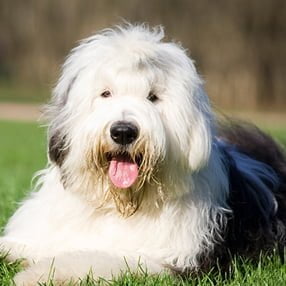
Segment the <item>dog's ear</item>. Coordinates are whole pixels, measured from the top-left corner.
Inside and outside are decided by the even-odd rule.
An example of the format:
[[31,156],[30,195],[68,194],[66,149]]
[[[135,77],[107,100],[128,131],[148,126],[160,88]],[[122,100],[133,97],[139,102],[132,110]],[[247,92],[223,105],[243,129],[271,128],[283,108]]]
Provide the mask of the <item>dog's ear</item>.
[[49,138],[48,151],[49,157],[51,161],[55,163],[59,166],[61,166],[63,163],[68,152],[68,148],[66,146],[66,136],[61,135],[58,131]]
[[198,91],[199,94],[197,98],[194,103],[193,117],[193,120],[191,120],[192,125],[190,128],[190,137],[189,161],[189,165],[192,171],[197,171],[206,166],[209,160],[211,152],[212,147],[213,131],[213,117],[207,96],[204,91],[202,87]]
[[66,114],[65,110],[66,106],[69,96],[69,94],[78,76],[78,73],[70,79],[62,77],[54,90],[53,96],[50,104],[46,106],[45,113],[47,120],[50,121],[50,125],[48,133],[48,152],[50,160],[60,166],[62,165],[68,152],[68,148],[66,143],[66,135],[63,135],[61,131],[57,130],[59,123],[65,122]]
[[203,123],[199,123],[204,125],[197,126],[192,130],[190,147],[189,156],[189,164],[190,168],[194,171],[197,171],[204,167],[208,162],[210,156],[212,144],[211,136],[211,132],[208,127]]
[[45,113],[46,117],[50,122],[50,126],[48,132],[48,152],[50,160],[60,166],[62,165],[68,152],[68,148],[66,146],[66,135],[63,135],[63,132],[57,130],[59,123],[65,122],[65,114],[64,110],[68,101],[69,93],[77,77],[74,77],[64,86],[61,81],[59,83],[54,91],[53,97],[51,102],[46,108]]

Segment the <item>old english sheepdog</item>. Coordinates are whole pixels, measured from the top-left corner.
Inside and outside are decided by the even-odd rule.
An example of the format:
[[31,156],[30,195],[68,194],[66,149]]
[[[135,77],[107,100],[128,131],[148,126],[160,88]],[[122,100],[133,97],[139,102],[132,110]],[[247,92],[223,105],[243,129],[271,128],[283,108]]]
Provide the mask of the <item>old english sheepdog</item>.
[[192,61],[181,46],[173,42],[163,42],[163,30],[159,27],[151,29],[143,25],[126,25],[105,30],[82,41],[69,55],[63,67],[62,73],[46,111],[48,122],[48,145],[49,163],[47,168],[39,173],[39,178],[34,190],[10,219],[0,240],[2,250],[9,252],[8,260],[23,259],[26,268],[15,276],[16,285],[34,285],[39,281],[47,281],[53,266],[53,278],[57,283],[82,278],[92,272],[93,277],[102,277],[108,279],[127,269],[134,271],[142,267],[150,273],[172,272],[181,273],[194,273],[214,267],[218,261],[222,268],[228,265],[234,255],[257,257],[261,251],[277,250],[283,260],[284,253],[286,218],[286,161],[283,151],[272,139],[253,126],[231,122],[217,124],[201,80]]

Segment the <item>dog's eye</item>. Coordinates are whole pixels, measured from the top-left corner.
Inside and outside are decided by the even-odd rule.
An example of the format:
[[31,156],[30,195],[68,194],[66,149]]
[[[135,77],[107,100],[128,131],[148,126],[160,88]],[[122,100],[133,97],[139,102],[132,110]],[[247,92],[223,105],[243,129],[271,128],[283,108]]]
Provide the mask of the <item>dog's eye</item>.
[[111,92],[108,90],[105,91],[101,93],[101,97],[108,98],[106,97],[111,97]]
[[152,92],[151,91],[147,97],[148,100],[152,102],[155,102],[159,99],[155,93]]

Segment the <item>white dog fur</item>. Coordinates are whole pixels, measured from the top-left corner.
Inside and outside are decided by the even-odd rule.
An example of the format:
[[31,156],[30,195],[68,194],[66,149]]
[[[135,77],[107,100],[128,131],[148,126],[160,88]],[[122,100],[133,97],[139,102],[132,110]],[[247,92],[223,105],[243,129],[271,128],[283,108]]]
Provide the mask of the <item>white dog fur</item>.
[[[228,177],[221,152],[216,143],[212,111],[201,80],[192,61],[179,44],[162,42],[164,34],[161,27],[150,29],[143,25],[128,25],[106,30],[82,41],[70,54],[63,67],[63,71],[46,112],[49,122],[48,139],[60,141],[61,162],[50,160],[48,167],[39,173],[38,184],[8,222],[1,240],[2,248],[9,251],[9,259],[25,258],[27,268],[15,276],[16,285],[36,285],[37,281],[48,281],[51,265],[55,268],[53,278],[59,283],[73,279],[83,278],[91,271],[94,277],[110,278],[129,268],[136,272],[139,264],[150,273],[160,273],[173,267],[183,270],[187,268],[196,269],[198,265],[198,255],[213,248],[215,236],[219,240],[220,229],[224,223],[226,213],[230,211],[226,203],[229,190]],[[136,183],[127,189],[119,189],[113,186],[107,174],[106,152],[118,152],[118,147],[110,137],[110,127],[112,123],[123,120],[133,122],[139,127],[140,133],[137,141],[126,148],[133,159],[140,153],[143,158]],[[147,99],[151,91],[159,98],[154,103]],[[107,90],[111,93],[106,97],[100,96]]]

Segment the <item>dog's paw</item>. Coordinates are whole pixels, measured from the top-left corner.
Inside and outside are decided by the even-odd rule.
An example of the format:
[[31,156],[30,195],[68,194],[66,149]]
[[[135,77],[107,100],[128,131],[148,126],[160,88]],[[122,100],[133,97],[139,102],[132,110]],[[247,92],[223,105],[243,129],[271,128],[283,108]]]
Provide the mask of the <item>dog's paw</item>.
[[16,286],[33,286],[40,285],[40,283],[46,283],[50,286],[49,282],[53,281],[51,285],[61,286],[66,285],[72,281],[67,279],[65,276],[60,274],[62,273],[54,270],[53,264],[51,261],[45,260],[47,261],[42,261],[38,263],[34,264],[30,266],[25,270],[16,274],[14,278],[14,282]]
[[5,240],[3,237],[0,237],[0,252],[4,259],[10,262],[12,262],[18,260],[20,260],[19,261],[23,267],[27,267],[29,264],[29,263],[28,259],[23,258],[25,257],[24,253],[25,253],[26,246],[20,244]]
[[35,273],[32,269],[28,268],[27,270],[20,272],[19,273],[15,275],[14,280],[15,285],[18,286],[33,286],[38,285],[38,282],[46,282],[48,281],[43,281],[43,277],[36,272]]

